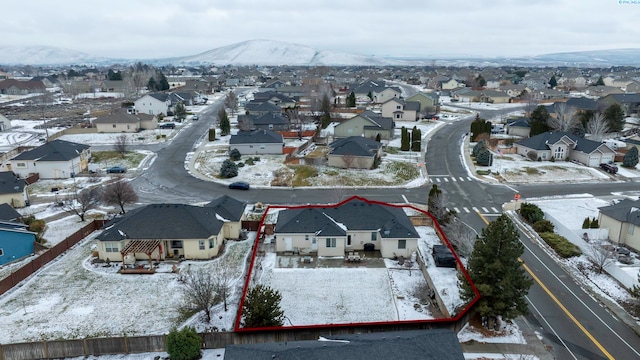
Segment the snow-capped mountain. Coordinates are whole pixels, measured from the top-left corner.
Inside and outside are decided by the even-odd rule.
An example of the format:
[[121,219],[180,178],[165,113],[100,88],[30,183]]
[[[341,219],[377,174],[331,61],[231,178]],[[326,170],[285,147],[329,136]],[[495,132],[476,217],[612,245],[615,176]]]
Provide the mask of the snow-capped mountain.
[[10,46],[0,46],[0,64],[15,65],[52,65],[75,64],[93,64],[106,62],[112,60],[111,63],[116,61],[113,59],[101,58],[77,51],[63,48],[47,46],[30,46],[26,47]]
[[294,65],[309,66],[328,65],[401,65],[408,64],[404,61],[330,51],[318,50],[304,45],[268,40],[250,40],[218,48],[191,56],[168,59],[162,59],[158,61],[165,61],[177,64],[205,64],[228,65]]

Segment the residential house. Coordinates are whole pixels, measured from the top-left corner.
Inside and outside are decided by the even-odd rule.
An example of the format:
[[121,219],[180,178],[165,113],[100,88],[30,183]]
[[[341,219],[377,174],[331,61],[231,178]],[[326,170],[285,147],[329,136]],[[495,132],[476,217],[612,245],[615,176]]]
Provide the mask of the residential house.
[[242,155],[267,154],[283,154],[284,141],[282,135],[273,131],[264,129],[258,129],[253,131],[240,131],[236,134],[231,136],[229,142],[231,150],[237,149]]
[[27,184],[24,179],[20,179],[12,172],[0,172],[0,205],[5,203],[10,205],[14,208],[19,208],[24,207],[29,203],[27,189]]
[[266,88],[271,89],[275,89],[281,87],[287,86],[287,84],[281,81],[276,79],[266,83],[263,87]]
[[141,113],[152,115],[157,115],[161,114],[166,115],[171,105],[171,100],[169,94],[163,93],[151,93],[143,96],[139,99],[135,100],[134,105],[136,112]]
[[547,161],[552,159],[557,160],[569,160],[576,161],[590,167],[598,167],[600,163],[606,163],[614,160],[615,155],[615,151],[604,143],[581,138],[573,134],[565,132],[546,132],[520,141],[514,144],[518,154],[531,158]]
[[225,239],[243,239],[242,225],[242,221],[245,220],[245,211],[247,204],[227,195],[224,195],[208,203],[204,207],[208,208],[215,212],[217,218],[223,221],[223,235]]
[[567,108],[572,108],[578,111],[599,111],[602,106],[594,99],[583,97],[572,98],[574,97],[568,99],[565,103]]
[[543,89],[545,90],[540,90],[532,91],[531,95],[532,99],[537,100],[542,100],[561,99],[566,98],[568,97],[568,93],[559,90],[553,89]]
[[511,97],[505,92],[493,90],[473,90],[462,94],[459,92],[457,93],[458,97],[461,102],[470,102],[493,103],[509,103]]
[[282,109],[280,107],[269,102],[259,102],[254,100],[249,102],[245,104],[245,109],[249,115],[257,116],[261,116],[267,114],[278,114],[282,113]]
[[197,93],[195,92],[181,91],[183,92],[173,92],[169,94],[170,103],[170,109],[174,109],[177,104],[181,103],[186,106],[193,106],[196,102]]
[[87,165],[91,157],[90,146],[57,139],[46,143],[36,148],[19,154],[11,159],[9,163],[10,170],[20,177],[25,178],[31,174],[38,173],[41,179],[62,179],[69,178],[87,169]]
[[395,124],[392,118],[388,117],[384,117],[372,111],[368,110],[341,123],[334,128],[334,136],[337,138],[341,138],[353,136],[361,136],[369,138],[375,138],[379,133],[382,140],[391,140],[394,135],[394,130]]
[[0,203],[0,221],[9,222],[14,222],[20,219],[21,218],[21,214],[16,211],[12,206],[6,203]]
[[532,90],[525,85],[523,84],[509,84],[507,85],[499,86],[498,90],[504,92],[512,98],[519,97],[525,90],[528,94]]
[[341,168],[372,169],[376,159],[380,156],[381,144],[374,140],[359,136],[351,136],[349,137],[340,139],[329,144],[330,151],[328,155],[328,165],[331,166]]
[[280,109],[293,108],[296,106],[296,101],[293,99],[283,94],[278,93],[273,91],[268,91],[264,92],[260,92],[254,93],[254,102],[268,102],[274,105],[279,107]]
[[11,129],[11,121],[7,118],[1,114],[0,115],[0,132],[3,132]]
[[626,115],[629,116],[633,114],[640,114],[640,93],[633,93],[631,94],[614,94],[608,95],[599,99],[600,103],[607,107],[614,104],[617,104],[621,106],[625,112]]
[[405,101],[398,98],[392,98],[382,104],[381,108],[381,112],[383,117],[389,117],[395,120],[415,121],[419,119],[420,109],[421,103],[417,101]]
[[236,239],[240,237],[240,219],[231,200],[224,200],[214,201],[205,206],[197,206],[181,204],[151,204],[130,211],[120,217],[114,219],[105,225],[103,232],[96,237],[98,256],[101,260],[123,261],[127,258],[142,260],[163,260],[168,258],[201,259],[209,259],[217,256],[226,238],[225,234]]
[[601,98],[612,94],[622,94],[625,92],[619,88],[601,85],[596,85],[598,86],[589,86],[585,91],[586,94],[590,96],[599,97]]
[[[599,208],[598,222],[601,228],[608,228],[609,240],[634,249],[640,252],[640,200],[635,200],[625,199],[616,204]],[[634,229],[638,226],[638,230]]]
[[225,360],[269,360],[273,359],[284,360],[315,359],[349,359],[354,360],[387,359],[396,358],[400,353],[403,360],[464,360],[465,358],[462,348],[454,332],[443,329],[430,329],[426,330],[419,330],[365,333],[329,336],[325,339],[268,343],[241,344],[229,345],[225,347],[224,356]]
[[335,206],[317,206],[287,209],[279,212],[275,228],[277,252],[296,251],[303,253],[315,253],[319,256],[344,256],[347,251],[362,250],[366,247],[372,246],[381,253],[383,257],[390,258],[396,256],[408,257],[417,250],[417,242],[420,236],[402,208],[370,202],[355,196]]
[[459,82],[455,79],[452,78],[445,81],[440,81],[439,84],[438,88],[442,90],[451,90],[460,87],[465,87],[464,83]]
[[113,113],[99,117],[93,121],[93,124],[99,133],[117,133],[121,132],[130,133],[137,132],[144,129],[155,129],[158,125],[157,118],[153,115],[149,115],[144,113],[134,114],[129,114],[122,111],[118,111]]
[[19,260],[34,253],[34,243],[36,240],[36,233],[27,230],[28,225],[22,223],[14,222],[0,221],[0,265]]
[[530,119],[525,117],[520,117],[513,120],[508,121],[506,127],[506,133],[509,135],[514,136],[529,137],[531,128]]
[[289,130],[290,126],[290,122],[288,118],[283,115],[283,114],[279,112],[277,113],[266,113],[262,115],[258,115],[238,116],[238,122],[242,124],[242,128],[248,130],[253,130],[260,129],[278,131],[285,131]]
[[435,114],[440,102],[438,93],[434,92],[424,93],[426,92],[419,92],[414,95],[406,99],[407,102],[418,101],[420,105],[421,112],[427,112]]
[[34,93],[43,93],[47,90],[42,82],[43,81],[33,80],[22,81],[14,79],[7,79],[0,81],[0,94],[11,95],[26,95]]
[[398,98],[402,97],[402,90],[396,87],[386,87],[380,91],[375,92],[373,95],[373,102],[379,104],[385,103],[387,101],[391,99]]

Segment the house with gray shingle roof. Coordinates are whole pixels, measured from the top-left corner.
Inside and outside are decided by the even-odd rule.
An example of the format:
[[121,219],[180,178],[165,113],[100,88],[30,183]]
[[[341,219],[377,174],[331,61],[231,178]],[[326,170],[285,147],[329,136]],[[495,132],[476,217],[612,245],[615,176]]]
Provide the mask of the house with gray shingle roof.
[[372,168],[376,158],[380,157],[381,144],[377,141],[359,136],[353,136],[337,140],[329,144],[330,151],[328,155],[328,165],[331,166],[341,168],[368,169]]
[[0,203],[0,222],[8,222],[17,221],[21,216],[21,214],[16,211],[12,206],[6,203]]
[[381,253],[382,257],[409,256],[417,249],[417,242],[419,235],[408,217],[402,208],[365,201],[364,199],[354,197],[336,206],[297,208],[279,211],[275,228],[276,238],[276,251],[281,252],[297,250],[301,253],[315,253],[319,256],[344,256],[346,251],[362,250],[367,246],[372,246]]
[[9,171],[10,172],[0,172],[0,204],[8,204],[15,208],[25,207],[28,203],[27,184],[24,179],[17,178],[14,173]]
[[611,105],[616,104],[620,105],[624,110],[627,115],[636,114],[640,111],[640,93],[630,93],[626,94],[611,94],[599,99],[599,102],[603,104],[607,107]]
[[273,131],[262,129],[258,129],[253,131],[241,131],[234,135],[231,135],[229,142],[230,146],[230,150],[236,149],[243,155],[274,154],[283,154],[284,141],[282,135]]
[[209,259],[217,256],[225,239],[239,239],[242,218],[245,209],[234,199],[224,197],[215,200],[204,206],[197,206],[182,204],[151,204],[132,210],[121,216],[114,219],[105,225],[102,232],[96,238],[99,258],[103,260],[123,261],[126,256],[140,260],[163,260],[169,258],[200,259]]
[[616,204],[599,208],[599,215],[598,222],[601,228],[607,228],[609,231],[608,236],[609,240],[616,242],[621,245],[625,245],[634,249],[640,252],[640,200],[634,200],[626,199]]
[[166,115],[171,105],[171,100],[168,93],[149,93],[134,101],[134,105],[136,112],[141,113],[152,115],[157,115],[162,114]]
[[607,145],[603,143],[582,138],[570,133],[564,132],[547,132],[522,140],[514,144],[517,153],[528,158],[539,159],[543,161],[556,160],[570,160],[575,161],[590,167],[597,167],[602,163],[607,163],[614,160],[615,155],[615,151]]
[[253,100],[245,104],[245,109],[250,115],[259,116],[266,114],[277,113],[281,113],[282,109],[278,106],[271,103],[267,101],[262,102]]
[[57,139],[46,143],[36,148],[19,154],[9,161],[10,169],[21,178],[25,178],[32,174],[39,173],[40,179],[62,179],[69,178],[87,169],[87,165],[91,157],[90,146]]
[[521,117],[508,121],[506,125],[506,132],[508,135],[525,137],[529,137],[531,128],[530,119],[525,117]]
[[389,117],[385,117],[380,114],[368,110],[341,123],[334,128],[334,136],[337,138],[342,138],[352,136],[361,136],[374,139],[379,133],[382,140],[389,140],[393,138],[395,125],[393,119]]
[[149,115],[144,113],[130,114],[123,111],[117,111],[112,113],[99,117],[93,121],[93,124],[99,133],[118,133],[123,132],[130,133],[137,132],[143,129],[148,129],[148,130],[157,128],[157,118],[153,115]]
[[402,120],[409,121],[415,121],[419,119],[421,103],[417,101],[405,101],[401,99],[397,98],[392,98],[382,104],[381,108],[381,112],[383,117],[389,117],[393,119],[398,121]]

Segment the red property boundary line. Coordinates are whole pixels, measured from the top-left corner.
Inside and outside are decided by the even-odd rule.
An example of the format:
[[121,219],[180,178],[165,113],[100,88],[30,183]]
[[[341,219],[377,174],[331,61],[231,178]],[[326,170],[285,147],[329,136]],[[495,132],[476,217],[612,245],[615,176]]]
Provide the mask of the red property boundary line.
[[[269,205],[265,211],[260,221],[257,235],[253,247],[249,269],[244,286],[240,304],[237,313],[234,328],[234,332],[244,332],[267,331],[290,329],[316,329],[342,327],[406,324],[435,323],[455,323],[472,308],[475,303],[480,300],[480,294],[461,261],[433,214],[408,204],[398,205],[368,199],[358,196],[353,196],[339,203],[331,205],[277,205]],[[459,271],[461,271],[474,292],[475,296],[462,311],[452,318],[444,318],[421,320],[407,320],[375,322],[361,322],[338,324],[327,324],[296,326],[283,326],[252,328],[246,328],[240,327],[245,299],[250,284],[257,252],[265,219],[270,209],[294,209],[317,208],[336,208],[355,200],[359,200],[369,204],[379,205],[397,208],[410,208],[428,216],[432,219],[433,224],[439,234],[441,239],[451,251],[457,262]]]

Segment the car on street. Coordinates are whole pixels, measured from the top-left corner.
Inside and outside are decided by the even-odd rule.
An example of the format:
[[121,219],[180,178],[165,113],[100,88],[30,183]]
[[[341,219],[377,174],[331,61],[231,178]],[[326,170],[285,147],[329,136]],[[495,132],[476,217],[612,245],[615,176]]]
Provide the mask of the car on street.
[[175,128],[175,124],[173,123],[162,123],[164,124],[160,124],[159,127],[161,129],[173,129]]
[[110,174],[113,173],[126,173],[127,169],[125,167],[121,166],[114,166],[106,169],[106,173]]
[[192,118],[193,121],[195,121],[199,120],[199,116],[197,115],[193,115]]
[[248,183],[240,181],[236,182],[234,182],[228,185],[228,188],[231,189],[245,190],[249,190],[250,186]]

